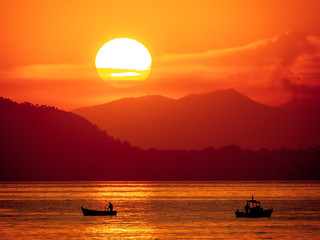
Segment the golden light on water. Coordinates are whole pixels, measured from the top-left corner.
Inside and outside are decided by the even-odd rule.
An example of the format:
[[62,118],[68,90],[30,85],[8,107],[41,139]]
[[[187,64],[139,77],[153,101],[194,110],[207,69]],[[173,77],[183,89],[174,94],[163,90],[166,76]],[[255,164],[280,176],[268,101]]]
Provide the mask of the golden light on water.
[[[248,182],[92,182],[14,183],[4,183],[0,184],[0,233],[3,239],[61,239],[61,236],[66,236],[70,239],[90,239],[197,239],[260,239],[261,237],[271,239],[282,239],[284,235],[289,239],[300,239],[301,233],[305,233],[305,239],[312,239],[317,233],[319,210],[319,181],[292,182],[286,181],[263,181],[255,182]],[[262,203],[264,208],[274,207],[275,211],[271,219],[248,220],[240,220],[235,217],[234,213],[237,208],[241,209],[252,194]],[[86,207],[90,209],[103,210],[111,201],[118,212],[117,216],[93,217],[83,217],[80,207]]]

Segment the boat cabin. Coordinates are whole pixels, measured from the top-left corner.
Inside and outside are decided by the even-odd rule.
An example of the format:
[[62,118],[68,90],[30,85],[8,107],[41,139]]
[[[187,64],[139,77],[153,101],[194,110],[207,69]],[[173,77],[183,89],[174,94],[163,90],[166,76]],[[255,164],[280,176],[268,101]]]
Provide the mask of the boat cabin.
[[253,199],[253,195],[251,200],[247,200],[247,203],[245,207],[245,212],[247,213],[259,211],[264,209],[260,208],[260,202],[257,201]]
[[257,201],[253,199],[253,195],[252,197],[252,200],[247,200],[247,206],[250,206],[248,207],[253,208],[260,207],[260,202]]

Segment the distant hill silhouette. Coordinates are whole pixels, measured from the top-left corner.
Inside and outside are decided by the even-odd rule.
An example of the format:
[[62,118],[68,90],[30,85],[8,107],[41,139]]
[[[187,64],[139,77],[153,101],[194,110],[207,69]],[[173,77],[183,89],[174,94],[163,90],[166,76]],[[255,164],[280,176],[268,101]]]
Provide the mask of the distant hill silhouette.
[[[7,99],[0,98],[0,158],[1,162],[0,175],[0,180],[116,180],[259,180],[282,179],[319,179],[319,167],[320,147],[303,150],[288,150],[284,148],[277,150],[270,151],[263,149],[256,151],[244,150],[237,146],[227,146],[220,149],[207,148],[200,151],[196,150],[187,151],[171,150],[166,151],[153,149],[147,150],[131,147],[128,143],[119,141],[109,136],[85,119],[75,114],[59,110],[53,107],[33,105],[29,103],[18,104]],[[183,100],[188,102],[192,97]],[[156,98],[161,102],[161,98]]]
[[19,181],[19,176],[23,179],[30,174],[31,179],[72,179],[76,177],[78,179],[85,179],[90,172],[97,171],[102,164],[106,169],[106,176],[109,170],[113,167],[105,166],[105,162],[114,160],[114,155],[121,156],[121,152],[129,152],[134,149],[127,144],[114,139],[82,117],[75,114],[59,110],[53,107],[41,106],[35,106],[29,103],[18,104],[7,99],[1,99],[0,104],[1,150],[2,171],[1,177],[14,175]]
[[146,149],[150,148],[165,149],[201,149],[207,147],[219,147],[236,144],[244,148],[254,149],[265,148],[271,149],[285,147],[294,149],[320,146],[320,104],[310,100],[301,100],[297,99],[281,107],[272,107],[260,104],[239,93],[232,89],[227,89],[204,94],[192,95],[176,100],[171,99],[160,96],[151,96],[135,98],[129,98],[91,107],[77,109],[71,112],[79,114],[108,132],[109,134],[122,140],[126,140],[133,145]]

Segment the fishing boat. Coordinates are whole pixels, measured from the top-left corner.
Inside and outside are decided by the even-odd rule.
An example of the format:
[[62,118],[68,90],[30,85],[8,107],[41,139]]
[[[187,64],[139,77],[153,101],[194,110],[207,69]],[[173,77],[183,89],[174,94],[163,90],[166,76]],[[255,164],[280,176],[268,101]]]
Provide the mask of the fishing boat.
[[95,210],[86,209],[82,207],[81,208],[84,216],[101,216],[116,215],[117,213],[117,211],[113,211],[107,210],[107,209],[103,211]]
[[265,210],[262,208],[261,207],[260,202],[257,201],[253,199],[253,195],[251,200],[247,200],[247,204],[245,206],[243,211],[239,211],[239,209],[238,208],[236,212],[235,211],[236,217],[257,218],[266,217],[271,217],[272,211],[273,213],[273,208]]

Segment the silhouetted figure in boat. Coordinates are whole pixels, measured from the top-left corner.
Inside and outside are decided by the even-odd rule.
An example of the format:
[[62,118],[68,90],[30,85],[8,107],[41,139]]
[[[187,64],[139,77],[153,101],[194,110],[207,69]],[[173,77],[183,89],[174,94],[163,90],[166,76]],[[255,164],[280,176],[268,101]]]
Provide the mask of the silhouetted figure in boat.
[[245,213],[247,214],[249,209],[250,209],[249,205],[248,201],[245,207]]
[[113,210],[113,205],[110,201],[109,203],[109,207],[108,208],[111,213]]

